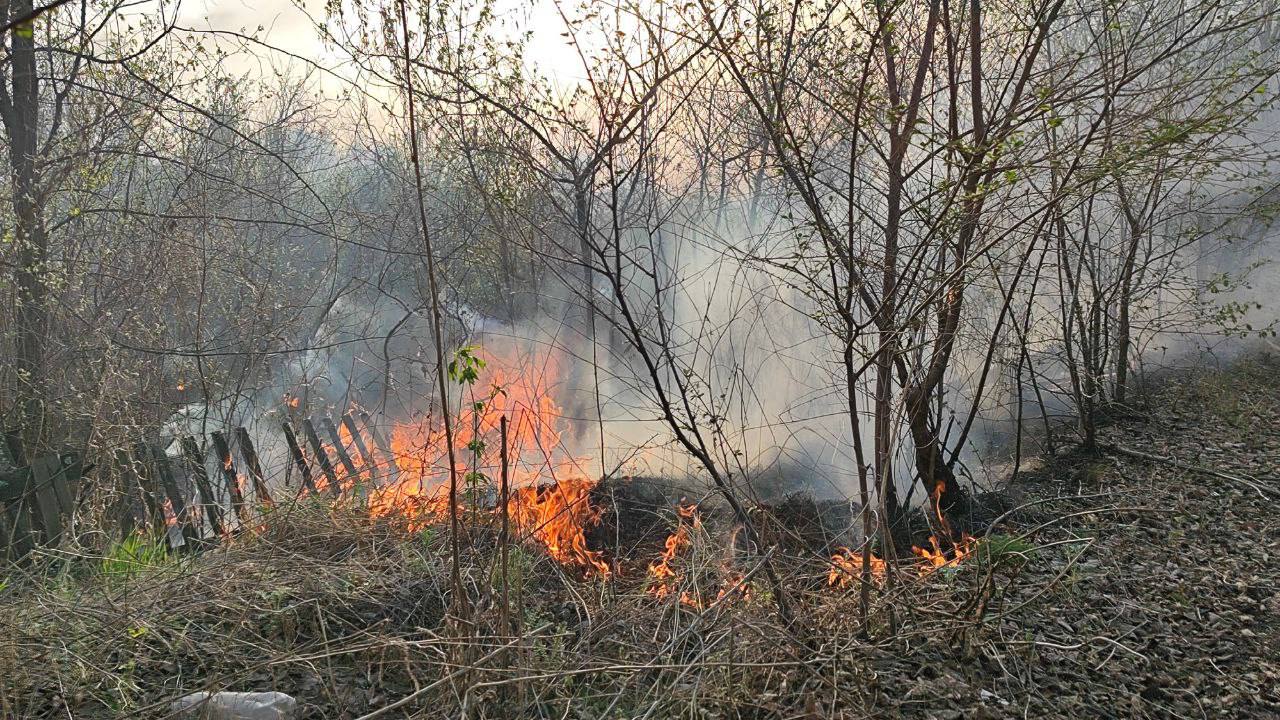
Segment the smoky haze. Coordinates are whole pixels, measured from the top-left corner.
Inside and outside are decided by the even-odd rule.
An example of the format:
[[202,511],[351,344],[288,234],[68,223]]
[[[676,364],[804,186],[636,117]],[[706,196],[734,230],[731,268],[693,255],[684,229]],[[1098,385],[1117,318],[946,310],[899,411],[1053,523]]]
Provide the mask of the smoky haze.
[[[822,497],[911,505],[933,498],[948,508],[1025,466],[1059,436],[1091,446],[1108,410],[1138,406],[1143,379],[1154,371],[1275,348],[1276,289],[1274,19],[1266,7],[1169,2],[1163,12],[1078,6],[1035,17],[994,7],[965,35],[929,8],[899,8],[881,24],[897,35],[888,45],[869,11],[834,8],[783,27],[777,14],[734,5],[715,17],[647,4],[616,15],[486,7],[409,8],[407,73],[393,16],[351,3],[280,11],[274,23],[252,21],[246,8],[133,9],[130,24],[108,22],[90,44],[126,58],[81,81],[82,66],[45,59],[43,69],[76,90],[50,94],[32,117],[50,139],[37,172],[16,173],[4,253],[16,318],[4,330],[17,362],[5,373],[6,401],[39,444],[70,442],[102,453],[158,431],[201,437],[244,424],[280,483],[291,471],[280,422],[365,410],[383,427],[437,427],[442,395],[456,413],[494,389],[492,377],[540,377],[563,422],[557,449],[593,477],[644,476],[769,498],[800,490]],[[436,368],[471,347],[490,363],[473,385],[439,384]],[[59,10],[48,26],[73,43],[75,19]],[[432,240],[440,290],[432,297],[426,240]],[[443,358],[437,356],[432,310],[441,313]],[[1013,56],[997,46],[993,33],[1027,48]],[[472,459],[492,474],[495,456]]]

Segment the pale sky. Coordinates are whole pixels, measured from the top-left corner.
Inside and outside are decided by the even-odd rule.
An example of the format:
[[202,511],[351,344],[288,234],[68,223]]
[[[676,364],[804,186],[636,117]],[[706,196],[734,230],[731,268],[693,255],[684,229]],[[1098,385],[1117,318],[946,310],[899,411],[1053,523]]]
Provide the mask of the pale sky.
[[[178,24],[191,28],[235,31],[244,30],[252,31],[259,26],[264,27],[263,39],[275,47],[312,60],[343,75],[342,54],[325,48],[308,16],[318,19],[324,15],[324,0],[196,0],[181,0]],[[561,33],[565,28],[552,0],[499,0],[497,14],[502,23],[514,32],[523,28],[531,29],[533,34],[528,43],[527,58],[530,64],[560,82],[571,82],[582,75],[577,54]],[[297,4],[306,8],[305,13]]]

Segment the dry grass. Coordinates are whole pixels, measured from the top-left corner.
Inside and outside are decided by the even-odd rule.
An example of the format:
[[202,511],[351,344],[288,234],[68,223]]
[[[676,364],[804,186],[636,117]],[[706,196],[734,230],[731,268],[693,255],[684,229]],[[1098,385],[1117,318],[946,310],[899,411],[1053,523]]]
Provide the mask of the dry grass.
[[[532,549],[513,548],[509,570],[514,628],[500,629],[493,535],[478,531],[464,572],[472,606],[467,623],[451,615],[443,529],[415,533],[351,512],[304,504],[272,519],[261,532],[195,558],[165,558],[122,571],[122,562],[84,556],[62,561],[60,573],[14,577],[0,601],[0,715],[17,718],[165,717],[170,700],[195,690],[279,690],[300,697],[312,718],[351,718],[377,711],[417,692],[414,700],[390,711],[386,717],[431,717],[463,713],[470,717],[675,717],[696,711],[710,716],[765,717],[823,707],[823,714],[863,713],[876,687],[864,657],[874,646],[858,635],[855,594],[825,588],[825,568],[811,558],[778,558],[794,571],[787,584],[804,611],[806,627],[785,629],[776,622],[768,586],[756,580],[751,558],[727,569],[724,551],[704,528],[694,533],[692,548],[677,561],[681,591],[659,601],[646,592],[643,557],[612,581],[583,580]],[[954,577],[906,586],[922,608],[921,594],[962,587]],[[954,618],[953,610],[941,605],[918,617]],[[679,602],[680,593],[703,597],[701,610]],[[875,632],[883,637],[885,614],[878,611]],[[719,589],[737,589],[717,601]]]
[[[1268,717],[1267,678],[1280,678],[1280,667],[1264,659],[1278,647],[1274,592],[1263,580],[1277,572],[1273,505],[1248,487],[1122,458],[1072,460],[1024,480],[1028,507],[1007,519],[1001,544],[956,567],[923,574],[906,566],[894,587],[876,587],[869,633],[858,622],[856,591],[828,589],[821,555],[773,551],[801,625],[784,629],[777,620],[769,587],[754,572],[760,557],[726,551],[725,528],[701,529],[673,565],[682,581],[662,600],[649,595],[644,570],[657,551],[640,550],[613,580],[583,579],[532,547],[512,548],[509,571],[512,623],[501,627],[494,532],[475,528],[463,567],[470,608],[465,623],[451,612],[444,529],[413,533],[361,513],[305,503],[275,514],[261,531],[194,558],[146,558],[130,568],[118,551],[109,559],[84,554],[7,575],[0,596],[0,718],[163,718],[172,699],[195,690],[280,690],[300,698],[309,718],[582,718],[680,718],[1045,717],[1202,717],[1197,708],[1221,704],[1238,717]],[[1268,488],[1278,481],[1260,469],[1280,458],[1280,399],[1267,369],[1232,377],[1250,419],[1247,433],[1224,421],[1208,432],[1194,403],[1206,390],[1199,382],[1159,405],[1167,416],[1110,431],[1151,452],[1254,476]],[[726,584],[745,591],[716,599]]]

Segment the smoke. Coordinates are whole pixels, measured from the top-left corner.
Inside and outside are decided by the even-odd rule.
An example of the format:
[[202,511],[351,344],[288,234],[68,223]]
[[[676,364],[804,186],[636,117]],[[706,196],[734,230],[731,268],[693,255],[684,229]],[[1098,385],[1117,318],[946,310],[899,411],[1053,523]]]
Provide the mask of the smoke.
[[[855,498],[858,474],[837,324],[823,289],[804,279],[824,277],[809,236],[784,217],[801,209],[781,207],[769,214],[732,200],[712,209],[678,210],[623,232],[619,278],[646,350],[679,422],[697,424],[717,465],[749,492],[766,499],[802,489],[820,498]],[[543,289],[538,311],[511,322],[487,316],[453,291],[444,296],[447,347],[479,346],[492,358],[522,358],[521,371],[545,372],[565,427],[562,452],[581,459],[591,475],[661,477],[682,480],[694,494],[707,491],[704,467],[675,440],[649,367],[629,333],[611,284],[597,279],[593,328],[579,327],[573,319],[582,302],[568,287]],[[285,354],[259,388],[211,403],[188,406],[170,421],[169,432],[205,436],[213,429],[246,426],[253,438],[268,476],[279,484],[292,464],[279,427],[285,418],[367,409],[382,424],[431,421],[438,397],[428,310],[419,288],[402,281],[375,291],[340,293],[315,316],[301,352]],[[1276,315],[1280,276],[1271,262],[1280,233],[1269,210],[1277,195],[1225,182],[1208,194],[1182,187],[1169,204],[1184,209],[1153,230],[1150,244],[1151,288],[1135,305],[1137,364],[1152,367],[1228,358],[1251,347],[1275,347],[1256,332]],[[982,487],[1001,479],[1019,416],[1026,431],[1045,413],[1066,418],[1073,412],[1055,297],[1063,295],[1050,254],[1036,297],[1017,296],[1035,312],[1026,342],[1037,368],[1023,368],[1021,388],[1014,377],[1022,342],[1010,317],[1002,328],[984,381],[989,339],[995,330],[1008,268],[967,288],[964,326],[946,378],[940,420],[948,455],[956,453],[962,475]],[[896,424],[894,465],[901,495],[910,490],[914,465],[910,436]],[[857,388],[861,442],[871,458],[870,375]],[[861,359],[868,360],[876,335],[866,329],[856,345]],[[976,417],[963,445],[957,441],[973,407]],[[1213,314],[1225,306],[1242,310],[1231,317]],[[1229,331],[1205,321],[1207,317],[1224,321]]]

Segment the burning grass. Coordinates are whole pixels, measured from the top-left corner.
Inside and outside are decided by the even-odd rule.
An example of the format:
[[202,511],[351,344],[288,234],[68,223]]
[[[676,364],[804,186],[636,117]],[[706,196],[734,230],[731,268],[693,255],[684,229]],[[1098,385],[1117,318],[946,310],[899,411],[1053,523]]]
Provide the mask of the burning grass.
[[[584,574],[608,577],[611,571],[599,552],[587,548],[586,534],[600,521],[601,509],[592,504],[591,491],[597,482],[585,476],[585,462],[568,452],[561,438],[565,422],[552,395],[557,384],[558,366],[548,356],[511,354],[500,358],[477,349],[467,349],[468,366],[451,368],[469,395],[461,413],[455,420],[456,474],[466,484],[459,498],[459,514],[483,515],[495,518],[505,514],[518,539],[539,543],[552,558]],[[450,503],[448,454],[443,427],[430,415],[392,425],[387,458],[377,458],[372,449],[362,453],[345,423],[339,431],[340,448],[325,444],[324,453],[351,460],[332,467],[333,477],[318,483],[314,494],[336,496],[339,505],[367,510],[372,517],[385,518],[413,533],[448,518]],[[500,482],[508,484],[508,498],[505,508],[493,496]],[[505,444],[510,460],[505,468],[495,464],[499,445]],[[510,421],[505,438],[500,433],[504,418]]]
[[[272,508],[257,529],[200,556],[172,556],[134,540],[107,557],[68,564],[60,575],[27,574],[0,595],[0,633],[12,639],[0,646],[0,716],[21,718],[165,717],[167,701],[194,690],[273,689],[300,696],[315,717],[357,717],[451,676],[453,667],[475,667],[418,699],[410,717],[433,717],[432,708],[467,706],[475,717],[561,716],[570,705],[583,717],[669,715],[694,704],[725,715],[768,717],[824,692],[811,675],[812,652],[797,632],[830,634],[819,643],[832,658],[850,642],[851,596],[826,588],[821,557],[776,554],[811,628],[783,628],[777,623],[769,587],[759,579],[760,559],[738,547],[737,531],[689,502],[676,508],[667,541],[633,557],[609,557],[542,519],[600,507],[585,487],[565,484],[520,489],[527,497],[512,496],[511,526],[530,529],[513,542],[503,571],[498,513],[464,513],[463,579],[471,610],[466,618],[453,617],[448,567],[447,522],[387,513],[317,495]],[[850,686],[839,706],[860,708],[871,696]],[[840,659],[849,678],[864,670]]]
[[[535,373],[517,358],[489,359],[483,390],[467,384],[471,397],[458,421],[458,476],[464,480],[458,500],[466,612],[460,616],[449,578],[449,471],[442,433],[430,417],[395,424],[387,448],[361,446],[344,423],[326,452],[337,457],[297,500],[259,504],[251,521],[214,551],[190,558],[155,551],[162,544],[140,535],[112,548],[104,558],[62,564],[62,575],[31,574],[8,592],[2,630],[14,639],[0,656],[0,713],[5,717],[164,717],[166,701],[194,690],[274,689],[302,696],[319,717],[360,715],[423,688],[440,688],[414,704],[424,716],[442,703],[475,709],[482,716],[502,716],[502,707],[525,708],[513,716],[564,715],[561,706],[574,705],[584,716],[657,714],[695,702],[741,716],[793,706],[792,688],[819,693],[810,676],[815,630],[849,612],[850,552],[830,554],[826,532],[796,532],[789,517],[819,518],[813,502],[788,501],[776,517],[764,513],[781,542],[772,560],[785,569],[786,589],[813,620],[813,627],[780,627],[774,614],[773,589],[757,577],[763,562],[756,549],[738,547],[741,527],[698,503],[679,503],[661,543],[611,552],[587,541],[609,509],[613,523],[625,522],[561,441],[562,418],[551,398],[555,369],[534,357]],[[510,420],[507,467],[494,464],[503,417]],[[936,556],[923,555],[921,577],[944,555],[935,545]],[[941,564],[954,567],[965,558],[957,548]],[[848,708],[862,703],[860,690],[839,701]],[[690,672],[701,678],[697,688],[685,685]]]
[[[867,555],[873,580],[870,628],[856,622],[863,553],[776,543],[764,551],[739,545],[734,526],[707,504],[668,506],[651,522],[654,541],[619,551],[525,532],[503,552],[495,513],[467,508],[461,572],[470,610],[454,617],[445,522],[409,522],[413,514],[371,512],[367,506],[319,496],[278,503],[261,518],[261,527],[201,556],[173,556],[140,539],[106,553],[64,555],[27,570],[10,569],[0,588],[0,718],[163,718],[170,700],[196,690],[277,690],[296,695],[313,718],[356,718],[413,698],[384,717],[559,718],[991,717],[1196,716],[1197,707],[1219,708],[1235,717],[1272,717],[1275,704],[1274,599],[1273,504],[1245,485],[1126,465],[1096,476],[1068,466],[1059,476],[1023,480],[1038,494],[1009,519],[1008,534],[964,541],[954,549],[926,542],[894,570]],[[1228,428],[1208,436],[1238,468],[1261,479],[1280,452],[1280,394],[1264,385],[1254,426],[1269,433],[1245,450]],[[592,507],[618,522],[599,487],[583,496],[529,487],[525,506]],[[759,569],[766,552],[778,568],[799,622],[783,628]],[[595,552],[610,572],[566,563],[554,548]],[[1167,553],[1177,537],[1203,553]],[[1064,497],[1064,481],[1097,483]],[[1196,427],[1184,447],[1204,446],[1206,434]],[[1217,533],[1225,526],[1239,542],[1227,545]]]

